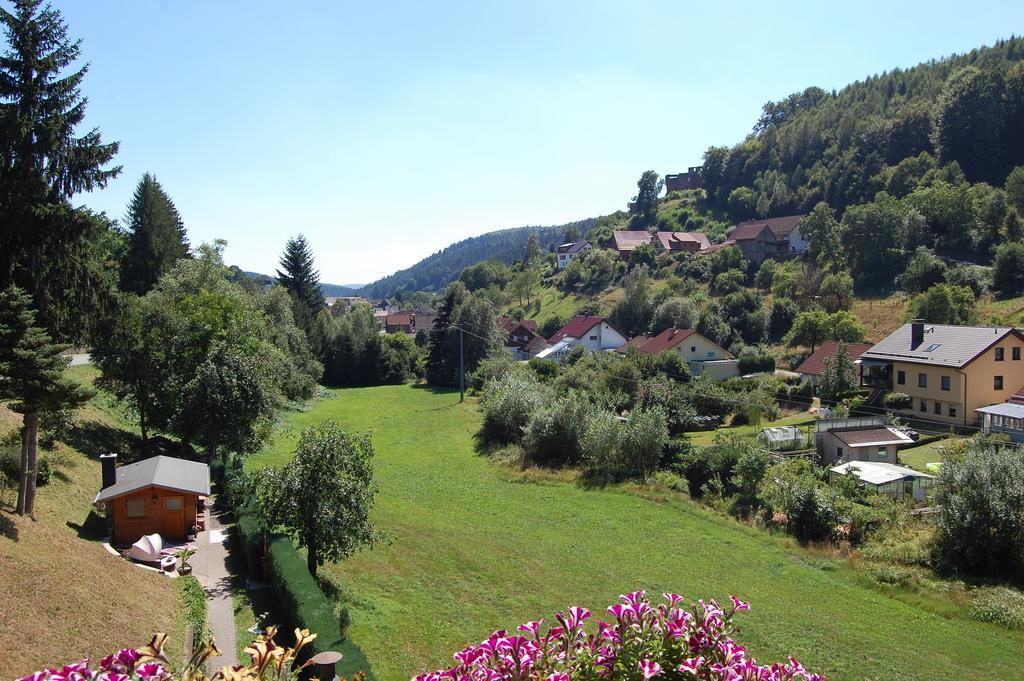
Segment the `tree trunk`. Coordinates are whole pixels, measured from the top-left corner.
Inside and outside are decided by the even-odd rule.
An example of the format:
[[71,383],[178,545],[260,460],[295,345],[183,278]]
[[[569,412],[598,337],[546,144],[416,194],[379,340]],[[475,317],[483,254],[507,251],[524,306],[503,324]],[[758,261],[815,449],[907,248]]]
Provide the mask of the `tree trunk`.
[[21,458],[19,473],[19,484],[16,511],[20,516],[26,514],[26,508],[28,492],[28,472],[29,468],[28,449],[28,429],[27,425],[28,417],[26,414],[23,418],[22,435]]
[[27,462],[27,470],[22,474],[27,476],[24,513],[34,517],[34,505],[35,501],[38,466],[38,447],[39,413],[34,412],[24,415],[23,454],[22,458],[23,464]]
[[207,447],[207,464],[212,466],[214,462],[216,455],[217,448],[216,444],[212,444]]
[[315,541],[309,541],[307,544],[307,567],[312,577],[316,578],[318,565],[318,555]]

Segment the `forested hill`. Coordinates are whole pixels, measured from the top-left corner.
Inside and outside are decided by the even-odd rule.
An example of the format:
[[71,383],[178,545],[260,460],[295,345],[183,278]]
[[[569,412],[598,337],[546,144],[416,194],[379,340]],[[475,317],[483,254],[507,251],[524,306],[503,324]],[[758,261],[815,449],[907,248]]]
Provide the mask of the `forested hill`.
[[597,221],[592,218],[557,226],[523,227],[495,231],[461,241],[433,254],[410,267],[399,271],[364,287],[359,293],[370,298],[388,297],[401,290],[439,290],[458,277],[462,269],[475,263],[492,258],[508,264],[523,257],[526,241],[530,232],[536,232],[542,248],[546,250],[561,242],[566,231],[575,226],[580,234],[585,234]]
[[1024,161],[1024,39],[1013,38],[969,52],[873,76],[832,93],[813,86],[778,102],[767,103],[750,136],[732,148],[713,146],[706,151],[704,162],[704,181],[711,200],[735,219],[775,216],[809,211],[822,200],[841,213],[846,206],[872,201],[878,191],[906,192],[907,162],[925,152],[943,165],[956,161],[967,181],[1002,187],[1009,171]]

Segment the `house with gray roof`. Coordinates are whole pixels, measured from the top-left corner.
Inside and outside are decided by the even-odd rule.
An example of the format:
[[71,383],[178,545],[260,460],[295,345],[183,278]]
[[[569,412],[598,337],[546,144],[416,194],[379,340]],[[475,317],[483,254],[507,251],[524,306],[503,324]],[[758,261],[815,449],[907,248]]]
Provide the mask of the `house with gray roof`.
[[940,325],[913,319],[862,354],[858,362],[861,384],[881,390],[903,393],[911,396],[912,404],[900,411],[902,416],[954,425],[975,425],[978,421],[977,409],[1007,401],[1024,382],[1024,334],[1012,327]]

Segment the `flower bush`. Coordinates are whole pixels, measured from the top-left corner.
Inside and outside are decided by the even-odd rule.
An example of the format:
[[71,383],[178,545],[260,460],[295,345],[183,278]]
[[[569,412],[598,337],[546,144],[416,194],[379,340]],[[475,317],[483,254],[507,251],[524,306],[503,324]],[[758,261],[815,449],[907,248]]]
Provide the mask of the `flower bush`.
[[736,631],[732,621],[737,612],[748,609],[749,605],[732,596],[730,607],[722,608],[714,600],[697,602],[688,608],[681,605],[683,599],[675,594],[664,594],[665,604],[651,605],[643,590],[619,597],[621,602],[609,607],[610,621],[594,620],[596,630],[587,631],[585,624],[592,614],[584,608],[572,607],[555,615],[556,625],[543,630],[544,619],[519,625],[515,635],[500,630],[478,645],[468,647],[454,655],[456,666],[416,676],[413,681],[630,681],[701,679],[731,681],[820,681],[822,676],[808,672],[792,657],[785,663],[765,666],[748,657],[744,648],[730,637]]
[[[181,669],[175,670],[164,652],[167,634],[157,633],[146,647],[135,649],[123,649],[101,660],[95,670],[88,659],[58,668],[49,668],[24,677],[18,681],[296,681],[302,671],[312,663],[297,664],[298,653],[317,637],[306,630],[295,629],[295,645],[290,647],[277,645],[273,640],[277,630],[271,627],[245,649],[252,659],[249,664],[223,668],[208,677],[205,670],[207,660],[221,654],[212,642],[201,644]],[[361,681],[363,676],[360,672],[352,681]]]

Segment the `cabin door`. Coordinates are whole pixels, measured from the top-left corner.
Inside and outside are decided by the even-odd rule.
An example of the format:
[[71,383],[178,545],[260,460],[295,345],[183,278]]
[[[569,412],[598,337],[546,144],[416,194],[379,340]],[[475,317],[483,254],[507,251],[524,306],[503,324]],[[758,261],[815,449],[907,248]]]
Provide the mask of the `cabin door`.
[[185,529],[184,496],[168,496],[164,498],[164,534],[169,538],[173,538],[180,539],[186,536]]

